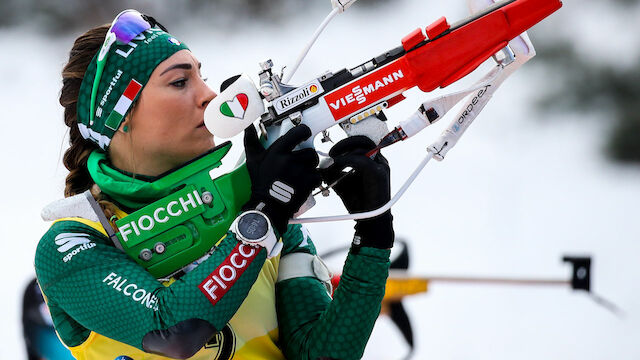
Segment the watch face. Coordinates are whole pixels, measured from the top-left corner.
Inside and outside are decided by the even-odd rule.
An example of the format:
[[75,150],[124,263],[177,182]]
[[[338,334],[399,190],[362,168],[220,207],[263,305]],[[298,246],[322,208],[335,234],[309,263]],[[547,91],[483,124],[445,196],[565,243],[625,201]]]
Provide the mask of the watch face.
[[249,213],[241,216],[239,220],[237,225],[238,231],[246,240],[251,241],[256,241],[260,240],[266,236],[268,231],[268,222],[265,216],[257,213]]

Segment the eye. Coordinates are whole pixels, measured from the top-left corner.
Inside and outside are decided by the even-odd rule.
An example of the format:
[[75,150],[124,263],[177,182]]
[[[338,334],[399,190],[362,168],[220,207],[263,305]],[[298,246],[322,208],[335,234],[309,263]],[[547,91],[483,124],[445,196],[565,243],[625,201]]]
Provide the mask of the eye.
[[178,88],[182,88],[186,86],[187,79],[186,78],[183,78],[179,79],[170,83],[170,85],[171,85]]

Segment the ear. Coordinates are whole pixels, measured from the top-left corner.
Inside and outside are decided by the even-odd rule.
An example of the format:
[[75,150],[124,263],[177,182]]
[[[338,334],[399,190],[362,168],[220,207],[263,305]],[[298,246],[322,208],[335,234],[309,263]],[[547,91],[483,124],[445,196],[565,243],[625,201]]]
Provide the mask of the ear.
[[130,107],[121,123],[119,128],[117,130],[123,133],[129,133],[131,132],[132,124],[132,120],[134,111],[135,111],[138,100],[136,99]]
[[123,133],[130,133],[131,131],[131,119],[132,115],[130,110],[129,112],[122,121],[118,130],[119,131]]

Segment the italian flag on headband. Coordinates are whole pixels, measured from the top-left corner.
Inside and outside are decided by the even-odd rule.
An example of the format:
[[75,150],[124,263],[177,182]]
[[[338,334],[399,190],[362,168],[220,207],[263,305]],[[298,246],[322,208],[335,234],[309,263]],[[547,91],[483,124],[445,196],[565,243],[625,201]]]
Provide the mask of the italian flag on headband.
[[116,132],[120,125],[124,116],[130,107],[137,95],[140,91],[143,85],[134,79],[132,79],[127,86],[124,92],[117,102],[114,108],[110,114],[105,122],[105,127],[106,127]]

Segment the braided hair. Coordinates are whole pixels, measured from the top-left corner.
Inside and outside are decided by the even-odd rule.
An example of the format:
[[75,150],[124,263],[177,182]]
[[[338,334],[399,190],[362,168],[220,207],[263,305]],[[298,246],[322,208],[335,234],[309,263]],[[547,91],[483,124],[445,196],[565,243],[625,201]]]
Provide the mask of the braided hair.
[[92,194],[100,204],[107,218],[112,218],[115,213],[115,207],[111,202],[104,200],[100,190],[91,177],[87,167],[87,161],[91,152],[98,149],[97,145],[82,136],[77,124],[77,105],[80,87],[84,76],[89,64],[102,45],[110,25],[106,24],[91,29],[77,38],[69,54],[69,59],[62,71],[62,86],[59,101],[64,108],[64,123],[69,129],[69,142],[70,146],[65,152],[63,158],[63,164],[69,171],[65,183],[64,197],[69,197],[90,190]]

